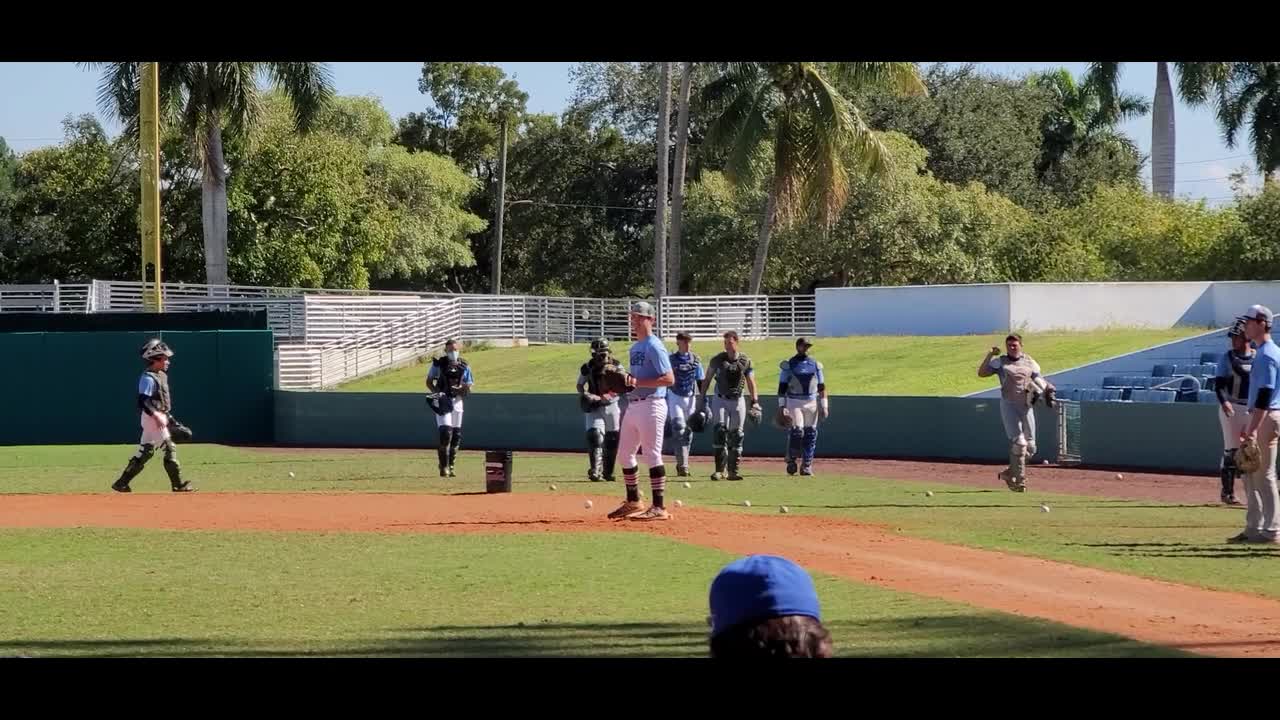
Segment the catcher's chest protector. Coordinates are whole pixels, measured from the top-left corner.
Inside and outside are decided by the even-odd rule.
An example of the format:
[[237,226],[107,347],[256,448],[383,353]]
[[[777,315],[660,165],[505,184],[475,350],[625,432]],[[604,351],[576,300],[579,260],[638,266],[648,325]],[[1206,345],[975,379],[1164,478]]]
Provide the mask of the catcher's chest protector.
[[817,374],[819,365],[817,361],[807,356],[796,356],[784,362],[784,366],[791,372],[787,390],[789,395],[809,397],[817,393]]
[[720,362],[716,380],[717,393],[729,398],[735,398],[741,395],[744,384],[746,371],[750,366],[750,359],[744,354],[740,352],[736,358],[731,360],[725,352],[718,356]]
[[697,370],[700,360],[696,354],[691,353],[686,357],[682,357],[680,353],[675,353],[670,356],[670,361],[673,369],[675,382],[672,387],[673,391],[680,395],[685,396],[692,394],[697,382]]
[[583,364],[580,369],[580,374],[587,379],[587,392],[594,395],[603,395],[602,378],[605,363],[598,363],[593,360]]
[[446,357],[441,359],[438,365],[442,377],[444,381],[443,386],[444,392],[449,392],[454,388],[462,384],[464,374],[466,369],[466,363],[462,359],[455,363],[451,361]]
[[167,378],[167,373],[163,371],[148,371],[143,374],[149,376],[156,382],[156,391],[153,397],[154,408],[158,411],[168,413],[172,406],[169,386]]
[[1232,372],[1230,382],[1229,395],[1233,398],[1247,400],[1249,392],[1249,379],[1255,354],[1240,356],[1233,350],[1228,352],[1228,358]]
[[1012,360],[1005,356],[1001,356],[1002,368],[1002,395],[1004,399],[1017,403],[1027,403],[1029,399],[1028,392],[1032,386],[1032,376],[1036,371],[1036,365],[1030,356],[1024,354],[1016,360]]

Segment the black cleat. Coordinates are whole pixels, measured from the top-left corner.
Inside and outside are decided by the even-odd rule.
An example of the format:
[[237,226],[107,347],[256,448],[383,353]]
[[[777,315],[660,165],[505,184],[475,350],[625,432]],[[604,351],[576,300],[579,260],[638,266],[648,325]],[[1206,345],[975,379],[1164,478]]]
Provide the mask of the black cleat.
[[185,481],[178,485],[172,486],[171,490],[174,492],[184,493],[187,492],[194,492],[195,488],[191,487],[191,481]]
[[805,465],[800,468],[799,473],[802,476],[813,476],[813,471],[811,465]]
[[112,491],[123,493],[128,493],[132,492],[130,486],[127,484],[122,484],[116,481],[111,487]]

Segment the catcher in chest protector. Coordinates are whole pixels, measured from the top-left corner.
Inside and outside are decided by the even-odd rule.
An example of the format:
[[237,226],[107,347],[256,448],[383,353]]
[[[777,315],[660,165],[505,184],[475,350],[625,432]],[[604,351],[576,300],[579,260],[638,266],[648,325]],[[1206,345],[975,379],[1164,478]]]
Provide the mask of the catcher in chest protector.
[[676,460],[677,476],[688,477],[691,446],[695,430],[689,423],[697,408],[699,384],[706,378],[701,359],[689,349],[693,338],[688,332],[678,332],[676,336],[678,350],[669,357],[676,382],[669,388],[667,399],[668,424],[675,443],[674,453]]
[[[619,439],[621,414],[619,404],[619,394],[625,391],[626,375],[617,364],[611,353],[608,339],[600,338],[591,342],[591,358],[581,365],[576,385],[581,410],[584,415],[586,439],[589,457],[588,480],[595,482],[604,480],[615,481],[614,470]],[[619,390],[619,375],[622,382]]]
[[[667,388],[675,382],[668,352],[659,338],[653,334],[657,313],[650,302],[638,302],[632,305],[630,316],[631,329],[637,340],[630,348],[628,372],[621,383],[627,390],[628,405],[622,417],[617,458],[622,467],[626,489],[625,501],[607,516],[611,519],[630,519],[640,521],[669,520],[671,516],[665,508],[665,469],[663,463],[663,436],[667,407],[665,400]],[[638,454],[641,449],[648,466],[653,504],[645,510],[640,503],[638,485]],[[604,383],[607,390],[618,382],[616,373],[606,373]]]
[[813,343],[801,336],[795,343],[796,355],[780,363],[780,371],[776,420],[779,426],[788,430],[789,439],[785,455],[786,472],[791,475],[811,476],[814,457],[816,453],[817,429],[819,422],[828,418],[829,408],[822,363],[808,355]]
[[192,439],[192,431],[171,415],[173,403],[168,380],[168,370],[174,353],[161,339],[151,339],[142,348],[140,354],[147,367],[139,379],[137,389],[137,403],[142,431],[138,450],[128,462],[125,469],[112,486],[113,491],[125,493],[131,492],[130,483],[143,469],[159,447],[163,453],[163,465],[170,480],[172,492],[190,492],[194,490],[189,481],[182,481],[175,441]]
[[1001,385],[1001,417],[1009,442],[1009,467],[997,475],[1011,491],[1026,492],[1026,462],[1036,454],[1036,433],[1033,407],[1042,397],[1048,407],[1053,407],[1056,401],[1056,388],[1041,375],[1040,366],[1030,356],[1023,353],[1021,335],[1012,332],[1005,339],[1006,354],[1001,355],[998,347],[992,347],[978,367],[977,374],[980,378],[998,375]]
[[441,477],[456,477],[455,460],[461,442],[464,401],[474,383],[473,374],[466,360],[461,358],[457,340],[451,338],[445,342],[445,354],[432,361],[426,380],[428,405],[435,414],[438,431],[438,462]]
[[1218,360],[1218,371],[1214,381],[1214,388],[1220,408],[1218,415],[1224,444],[1224,449],[1221,464],[1221,502],[1228,505],[1240,505],[1234,493],[1236,479],[1244,472],[1237,464],[1237,455],[1240,444],[1239,437],[1249,421],[1248,397],[1249,393],[1249,377],[1255,353],[1245,335],[1243,322],[1237,321],[1227,333],[1231,348]]
[[[715,470],[711,476],[712,480],[724,480],[727,466],[729,480],[735,481],[744,479],[739,472],[746,422],[758,425],[762,417],[762,411],[758,401],[758,394],[751,358],[738,350],[740,338],[736,331],[727,331],[723,336],[725,351],[716,355],[710,360],[706,376],[702,383],[699,413],[704,410],[709,388],[714,380],[717,392],[711,399],[711,416],[713,423],[713,442]],[[751,403],[748,408],[743,392],[744,388],[750,392]]]

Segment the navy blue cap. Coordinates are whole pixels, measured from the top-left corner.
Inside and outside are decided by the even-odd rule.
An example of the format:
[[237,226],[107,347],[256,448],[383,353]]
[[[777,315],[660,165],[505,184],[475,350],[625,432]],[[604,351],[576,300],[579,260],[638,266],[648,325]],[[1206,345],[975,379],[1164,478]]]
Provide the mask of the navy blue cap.
[[712,637],[743,623],[791,615],[805,616],[820,620],[820,608],[815,586],[807,572],[794,562],[783,557],[768,555],[752,555],[733,562],[723,568],[711,584],[709,600],[711,617]]

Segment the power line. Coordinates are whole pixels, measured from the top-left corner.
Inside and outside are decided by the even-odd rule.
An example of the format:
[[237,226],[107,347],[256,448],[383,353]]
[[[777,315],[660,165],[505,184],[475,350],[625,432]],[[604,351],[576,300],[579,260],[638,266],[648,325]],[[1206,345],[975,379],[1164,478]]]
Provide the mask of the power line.
[[1199,164],[1244,158],[1251,157],[1247,154],[1243,154],[1239,155],[1229,156],[1204,160],[1190,161],[1186,161],[1176,162],[1175,165]]

